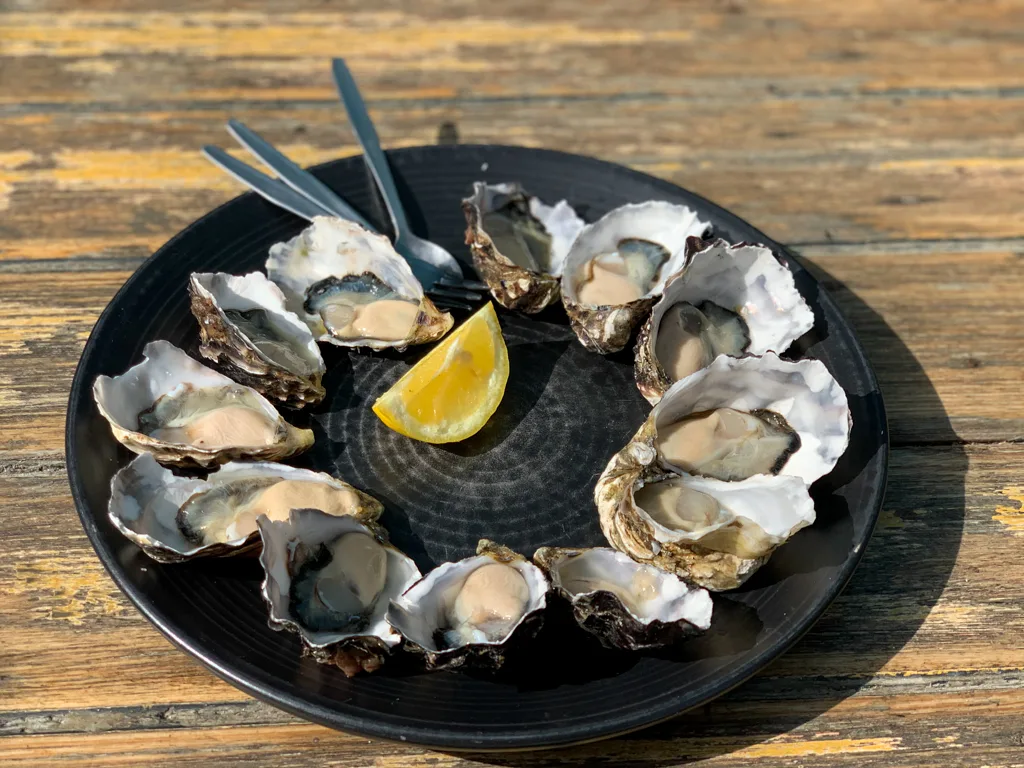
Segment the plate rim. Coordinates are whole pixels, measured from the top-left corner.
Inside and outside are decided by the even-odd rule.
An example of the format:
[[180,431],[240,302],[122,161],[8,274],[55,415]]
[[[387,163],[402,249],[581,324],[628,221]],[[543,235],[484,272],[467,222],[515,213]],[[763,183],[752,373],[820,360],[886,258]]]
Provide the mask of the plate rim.
[[[86,363],[99,346],[99,335],[120,299],[131,291],[146,267],[203,221],[218,215],[223,209],[258,195],[249,191],[228,200],[189,223],[146,258],[114,294],[96,320],[77,363],[68,398],[65,428],[65,455],[68,480],[78,516],[92,548],[117,586],[133,605],[174,647],[184,652],[221,679],[245,693],[303,719],[341,731],[395,743],[456,752],[499,752],[530,751],[571,746],[616,737],[662,723],[735,689],[788,650],[813,627],[846,586],[861,562],[885,500],[891,449],[884,399],[874,370],[855,330],[821,281],[810,275],[819,289],[819,299],[835,312],[850,330],[856,356],[856,367],[865,373],[871,392],[878,392],[877,407],[882,429],[878,451],[881,455],[880,469],[874,491],[878,501],[869,512],[862,539],[851,541],[853,554],[833,581],[820,594],[803,620],[787,627],[768,647],[717,683],[708,685],[701,700],[687,705],[664,706],[652,717],[634,713],[626,722],[609,728],[605,722],[557,726],[538,739],[533,731],[516,734],[467,733],[460,736],[432,727],[377,725],[365,716],[354,716],[337,709],[320,706],[286,691],[275,690],[236,672],[191,637],[181,638],[161,611],[150,605],[102,543],[95,516],[83,496],[75,446],[80,403],[89,384],[84,380]],[[609,172],[634,174],[655,188],[685,193],[719,218],[756,231],[793,273],[809,272],[795,253],[731,211],[680,185],[613,162],[559,150],[496,144],[454,144],[405,147],[386,151],[389,156],[413,155],[427,151],[500,151],[544,155],[563,162],[586,163],[605,168]],[[357,153],[308,167],[314,173],[361,156]]]

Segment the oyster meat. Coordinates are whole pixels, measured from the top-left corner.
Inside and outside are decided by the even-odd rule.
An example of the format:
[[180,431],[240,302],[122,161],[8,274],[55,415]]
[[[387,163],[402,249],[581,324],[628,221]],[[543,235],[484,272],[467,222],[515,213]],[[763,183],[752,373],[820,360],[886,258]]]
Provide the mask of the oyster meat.
[[583,227],[566,256],[561,285],[562,298],[574,332],[587,349],[605,354],[619,351],[626,346],[635,327],[661,295],[669,278],[683,269],[688,259],[687,240],[692,237],[701,238],[710,226],[687,207],[658,201],[630,204],[613,210],[594,223]]
[[440,311],[426,295],[407,263],[394,249],[389,240],[352,222],[330,217],[315,217],[310,226],[292,240],[272,246],[266,265],[268,277],[282,289],[289,309],[302,318],[317,340],[342,346],[404,349],[410,345],[436,341],[450,330],[454,321],[449,313]]
[[721,355],[707,367],[673,384],[629,444],[613,457],[597,482],[595,493],[602,529],[611,546],[638,560],[670,570],[689,582],[715,590],[735,588],[760,567],[775,548],[815,520],[809,485],[832,470],[849,443],[850,415],[846,395],[820,361],[787,362],[770,352],[762,357],[733,358]]
[[362,522],[354,516],[333,516],[316,509],[292,509],[287,519],[275,521],[260,515],[258,523],[263,549],[260,559],[265,575],[262,592],[269,609],[271,627],[297,632],[308,652],[319,662],[337,665],[347,676],[378,670],[402,638],[385,620],[390,600],[401,594],[421,576],[413,561],[388,543],[384,530],[371,522]]
[[676,576],[649,565],[637,563],[625,554],[608,548],[579,549],[541,548],[534,555],[534,561],[546,571],[555,591],[571,605],[576,622],[585,630],[596,636],[605,647],[635,650],[664,646],[709,628],[712,615],[712,601],[706,590],[690,587]]
[[738,357],[744,354],[762,355],[769,351],[784,352],[797,339],[813,327],[814,314],[795,287],[792,273],[779,262],[767,247],[742,244],[733,246],[720,239],[708,245],[695,239],[690,246],[693,253],[686,268],[671,279],[639,333],[635,351],[635,375],[639,389],[652,404],[657,403],[671,384],[704,367],[720,354]]
[[655,446],[664,464],[679,471],[726,480],[741,480],[755,474],[777,474],[800,446],[800,436],[777,412],[765,409],[746,412],[726,407],[713,410],[692,414],[658,429]]
[[494,668],[502,664],[512,641],[530,639],[539,629],[548,589],[547,580],[539,568],[511,550],[484,539],[479,542],[477,556],[439,566],[393,601],[388,617],[392,626],[402,634],[410,649],[425,656],[426,666],[431,669],[454,668],[468,665]]
[[332,515],[350,515],[365,522],[375,521],[382,512],[382,505],[376,499],[327,474],[268,462],[230,462],[208,476],[206,480],[179,476],[160,466],[151,455],[143,453],[112,478],[108,516],[116,527],[154,559],[163,562],[178,562],[201,556],[232,554],[246,550],[256,543],[257,519],[261,514],[272,520],[286,520],[292,508],[315,508]]
[[321,381],[326,369],[315,339],[306,324],[295,314],[286,309],[284,295],[278,287],[261,273],[254,272],[241,276],[218,273],[193,273],[190,278],[191,309],[199,324],[202,355],[217,364],[236,380],[259,391],[267,396],[297,407],[321,401],[325,393]]
[[166,464],[210,466],[236,459],[277,460],[307,450],[313,443],[313,431],[290,426],[261,394],[201,364],[170,343],[162,340],[148,343],[143,351],[145,360],[117,377],[98,376],[93,385],[93,394],[99,410],[108,421],[116,439],[136,453],[150,453]]
[[539,312],[559,298],[559,284],[565,257],[584,223],[564,199],[551,207],[529,195],[517,184],[509,183],[492,185],[476,181],[472,196],[464,200],[462,206],[467,221],[466,242],[470,245],[476,270],[487,283],[494,298],[505,307],[529,313]]

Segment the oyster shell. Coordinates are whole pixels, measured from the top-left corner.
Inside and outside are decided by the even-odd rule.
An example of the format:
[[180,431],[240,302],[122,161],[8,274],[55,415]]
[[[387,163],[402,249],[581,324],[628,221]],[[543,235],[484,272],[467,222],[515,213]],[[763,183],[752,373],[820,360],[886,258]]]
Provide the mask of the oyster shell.
[[270,397],[298,407],[319,401],[326,395],[321,381],[326,368],[312,333],[299,317],[285,308],[285,297],[279,288],[261,273],[254,272],[243,276],[220,273],[193,273],[190,278],[191,309],[199,324],[202,355],[220,366],[236,380]]
[[236,459],[278,460],[305,450],[313,444],[313,431],[290,426],[261,394],[201,364],[167,341],[160,340],[147,344],[143,351],[145,360],[117,377],[97,376],[93,386],[93,395],[100,412],[108,421],[117,440],[136,453],[151,453],[161,463],[207,467]]
[[426,295],[405,260],[395,251],[388,239],[351,222],[331,217],[315,217],[308,228],[291,240],[271,247],[266,266],[268,276],[284,293],[288,309],[302,318],[317,340],[342,346],[404,349],[410,345],[436,341],[450,330],[454,321],[449,313],[440,311]]
[[[849,443],[850,417],[846,395],[819,360],[787,362],[770,352],[763,357],[733,358],[721,355],[707,367],[672,385],[629,444],[613,457],[597,482],[595,494],[602,529],[611,546],[638,560],[656,564],[690,582],[716,590],[735,588],[761,566],[775,548],[815,519],[808,486],[833,468]],[[729,479],[696,476],[697,471]]]
[[327,474],[268,462],[230,462],[204,479],[178,476],[164,468],[149,454],[141,454],[112,478],[108,516],[121,533],[138,545],[152,558],[161,562],[178,562],[201,556],[229,555],[249,550],[258,543],[256,519],[262,513],[272,520],[287,519],[290,509],[314,507],[333,515],[349,515],[366,522],[376,521],[382,511],[382,505],[376,499]]
[[584,223],[564,199],[550,207],[533,196],[528,196],[518,184],[509,183],[494,185],[476,181],[472,197],[463,200],[462,207],[467,220],[466,243],[471,246],[475,269],[487,283],[494,298],[507,308],[533,314],[540,311],[558,299],[560,278],[565,257]]
[[674,573],[689,582],[716,591],[731,589],[741,585],[768,560],[772,552],[798,531],[815,521],[815,509],[807,485],[801,478],[787,475],[755,475],[742,481],[730,482],[687,475],[664,475],[641,465],[630,471],[623,468],[616,493],[605,496],[601,520],[606,537],[614,547],[640,562],[647,562]]
[[687,240],[691,237],[701,237],[711,226],[688,207],[658,201],[626,205],[611,211],[596,222],[582,228],[566,257],[561,285],[562,298],[574,332],[586,348],[604,354],[617,352],[626,346],[635,327],[660,296],[669,277],[683,269],[687,260]]
[[477,555],[454,563],[446,563],[436,568],[394,600],[388,614],[389,623],[405,638],[409,650],[424,655],[427,668],[438,669],[471,666],[495,668],[501,665],[512,642],[529,639],[539,630],[549,585],[542,571],[519,554],[484,539],[478,543]]
[[[809,484],[831,471],[847,447],[850,431],[850,413],[846,394],[821,362],[816,360],[785,361],[773,352],[760,357],[736,358],[720,356],[707,367],[674,384],[651,413],[648,422],[658,431],[680,433],[680,425],[697,421],[694,417],[722,409],[756,416],[773,442],[777,462],[770,462],[772,472],[800,477]],[[694,458],[675,455],[668,440],[653,435],[651,446],[657,448],[659,464],[667,470],[702,474],[684,461]],[[763,460],[764,454],[738,454]],[[741,479],[734,470],[726,479]]]
[[690,588],[676,576],[649,565],[638,563],[625,554],[608,548],[569,549],[563,548],[540,548],[534,555],[534,561],[546,571],[555,591],[571,604],[575,619],[583,629],[597,637],[605,647],[638,650],[667,645],[709,628],[712,614],[712,601],[706,590]]
[[337,665],[348,676],[379,669],[401,638],[385,619],[390,600],[403,592],[421,576],[413,561],[388,543],[384,530],[373,523],[364,523],[351,516],[333,516],[315,509],[292,509],[287,520],[273,521],[264,516],[257,518],[263,549],[260,560],[266,574],[261,590],[269,609],[270,625],[276,629],[287,629],[298,633],[307,651],[319,662]]
[[814,314],[795,287],[792,273],[779,262],[768,248],[748,244],[731,245],[720,239],[693,253],[686,268],[667,283],[663,294],[639,332],[635,352],[635,376],[640,391],[654,405],[672,383],[707,365],[720,354],[738,357],[744,354],[762,355],[769,351],[784,353],[794,341],[813,327]]

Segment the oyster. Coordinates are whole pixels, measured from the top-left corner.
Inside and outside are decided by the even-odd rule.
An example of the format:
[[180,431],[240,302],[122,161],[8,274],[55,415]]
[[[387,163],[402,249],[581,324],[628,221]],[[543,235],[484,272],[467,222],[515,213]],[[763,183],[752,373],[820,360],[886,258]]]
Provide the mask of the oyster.
[[[659,464],[669,471],[686,471],[734,480],[765,471],[798,476],[809,484],[831,471],[849,444],[850,414],[846,394],[821,362],[816,360],[787,361],[772,352],[761,357],[733,358],[722,355],[705,368],[674,384],[652,412],[647,425],[653,428],[650,445],[657,449]],[[694,454],[695,440],[709,449],[704,455]]]
[[197,464],[206,467],[238,458],[276,460],[304,451],[313,444],[313,431],[290,426],[262,395],[197,362],[172,344],[162,340],[148,343],[143,351],[145,360],[118,377],[98,376],[93,385],[93,392],[99,411],[109,422],[115,438],[135,453],[150,453],[163,463],[179,465]]
[[511,550],[484,539],[478,543],[477,555],[454,563],[446,563],[436,568],[394,600],[388,614],[390,624],[403,635],[411,651],[424,655],[427,667],[432,669],[453,668],[469,665],[494,668],[501,665],[511,641],[529,639],[539,630],[549,584],[539,568]]
[[613,457],[595,485],[595,498],[604,534],[612,546],[638,560],[650,562],[696,584],[717,590],[737,587],[767,560],[772,551],[797,531],[814,521],[814,510],[808,486],[833,468],[849,443],[850,415],[846,395],[819,360],[787,362],[770,352],[763,357],[733,358],[721,355],[707,367],[672,385],[629,444]]
[[222,273],[193,273],[190,278],[191,309],[199,324],[201,342],[200,354],[218,364],[236,380],[270,397],[298,407],[320,401],[326,394],[321,382],[326,369],[315,340],[309,329],[299,317],[285,308],[285,298],[280,289],[260,272],[254,272],[241,277]]
[[605,647],[635,650],[664,646],[709,628],[712,614],[712,601],[706,590],[690,588],[676,576],[649,565],[638,563],[623,553],[607,548],[580,549],[540,548],[534,555],[534,561],[546,571],[556,592],[571,604],[574,616],[581,627],[597,637]]
[[312,507],[333,515],[351,515],[362,521],[375,521],[382,512],[382,505],[374,498],[329,475],[276,463],[256,462],[230,462],[209,475],[206,480],[179,476],[160,466],[151,455],[143,453],[112,478],[108,516],[115,526],[154,559],[163,562],[177,562],[200,556],[232,554],[248,550],[256,543],[257,517],[262,514],[273,520],[287,519],[291,509]]
[[584,223],[564,199],[549,207],[534,196],[528,196],[519,185],[510,183],[494,185],[476,181],[473,195],[463,201],[462,206],[467,221],[466,242],[470,245],[476,270],[487,283],[494,298],[505,307],[529,313],[539,312],[558,299],[560,278],[565,257]]
[[426,295],[408,265],[384,236],[373,233],[352,222],[330,217],[316,217],[308,228],[292,240],[272,246],[266,265],[268,277],[282,289],[289,309],[301,317],[318,340],[342,346],[404,349],[409,345],[436,341],[450,330],[454,321],[449,313],[440,311]]
[[264,516],[257,518],[263,549],[260,559],[266,576],[261,590],[268,605],[271,627],[298,632],[307,651],[319,662],[337,665],[347,676],[377,670],[402,638],[385,620],[390,600],[403,592],[421,576],[413,561],[388,543],[384,530],[375,524],[362,522],[353,516],[333,516],[316,509],[293,509],[286,520],[273,521]]
[[650,475],[642,472],[633,483],[624,482],[617,508],[606,511],[602,521],[608,539],[615,547],[641,562],[648,562],[675,573],[690,582],[715,591],[738,587],[767,561],[773,551],[798,531],[815,521],[815,509],[807,485],[801,478],[787,475],[755,475],[742,481],[730,482],[687,475]]
[[[761,355],[769,351],[784,352],[794,341],[813,327],[814,314],[795,287],[792,273],[778,262],[770,250],[761,246],[741,244],[733,246],[720,239],[694,252],[685,270],[671,279],[639,333],[635,351],[635,376],[639,389],[652,404],[656,404],[671,384],[704,367],[720,354],[738,357],[744,354]],[[692,247],[697,248],[705,244],[694,241]]]
[[691,237],[701,237],[710,227],[688,207],[657,201],[631,204],[612,210],[596,222],[582,228],[566,257],[561,286],[562,298],[574,332],[587,349],[605,354],[619,351],[625,347],[636,325],[661,295],[668,278],[683,269],[687,260],[687,240]]

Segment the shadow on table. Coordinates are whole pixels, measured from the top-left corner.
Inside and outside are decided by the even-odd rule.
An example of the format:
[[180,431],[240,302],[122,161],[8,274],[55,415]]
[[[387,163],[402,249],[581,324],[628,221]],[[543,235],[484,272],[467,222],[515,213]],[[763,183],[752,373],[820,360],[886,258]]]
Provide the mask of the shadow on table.
[[[867,548],[865,558],[844,593],[844,608],[831,608],[820,621],[788,654],[750,681],[708,705],[629,736],[583,746],[539,753],[473,754],[471,758],[481,763],[516,768],[520,766],[613,764],[617,766],[661,766],[678,765],[740,750],[796,729],[860,690],[914,635],[941,595],[957,558],[963,528],[966,457],[936,391],[919,362],[882,318],[842,284],[818,267],[811,268],[815,276],[827,288],[852,323],[879,376],[889,402],[914,402],[913,418],[921,425],[926,424],[935,446],[928,451],[927,464],[911,460],[913,446],[896,452],[890,465],[886,511]],[[919,538],[925,525],[927,554],[916,556],[908,536]],[[871,599],[885,595],[885,611],[871,608]],[[902,516],[912,521],[914,534],[902,533]],[[863,613],[856,608],[860,597],[867,597]],[[927,505],[927,519],[918,514]],[[924,466],[930,479],[920,477]],[[900,446],[898,431],[893,445]]]

